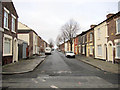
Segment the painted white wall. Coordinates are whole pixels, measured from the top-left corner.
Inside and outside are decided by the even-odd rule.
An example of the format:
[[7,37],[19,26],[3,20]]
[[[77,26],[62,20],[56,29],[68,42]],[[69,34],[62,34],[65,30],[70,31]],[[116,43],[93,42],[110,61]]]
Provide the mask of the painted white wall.
[[[106,58],[105,54],[105,50],[104,45],[106,44],[107,46],[107,39],[108,35],[107,30],[107,24],[108,23],[104,22],[103,23],[94,28],[94,33],[95,47],[95,58],[104,59]],[[102,55],[100,56],[98,56],[98,47],[96,46],[101,45],[102,47]],[[100,28],[100,38],[98,38],[98,28]]]
[[18,62],[18,40],[15,38],[14,37],[13,44],[13,64],[15,61]]
[[38,48],[37,47],[37,41],[38,37],[33,31],[33,54],[37,54],[38,49],[37,51]]
[[30,30],[32,28],[30,28],[26,25],[20,22],[18,22],[18,29],[21,30]]
[[18,35],[18,39],[20,39],[28,43],[29,46],[29,34],[16,34]]

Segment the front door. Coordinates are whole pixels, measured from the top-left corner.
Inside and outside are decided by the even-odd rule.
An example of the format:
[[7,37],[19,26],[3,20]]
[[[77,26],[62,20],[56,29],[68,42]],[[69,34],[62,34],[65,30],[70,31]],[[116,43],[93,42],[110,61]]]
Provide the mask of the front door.
[[113,51],[112,44],[109,44],[108,47],[108,61],[113,61]]

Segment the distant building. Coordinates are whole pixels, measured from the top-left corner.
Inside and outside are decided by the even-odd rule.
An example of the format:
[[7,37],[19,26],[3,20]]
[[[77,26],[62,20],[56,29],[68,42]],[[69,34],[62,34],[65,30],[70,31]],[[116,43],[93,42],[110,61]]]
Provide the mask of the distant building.
[[18,34],[18,39],[20,39],[28,43],[29,48],[28,49],[29,53],[29,57],[33,57],[31,56],[39,54],[38,40],[38,34],[33,30],[24,24],[20,22],[18,22],[18,32],[17,36]]

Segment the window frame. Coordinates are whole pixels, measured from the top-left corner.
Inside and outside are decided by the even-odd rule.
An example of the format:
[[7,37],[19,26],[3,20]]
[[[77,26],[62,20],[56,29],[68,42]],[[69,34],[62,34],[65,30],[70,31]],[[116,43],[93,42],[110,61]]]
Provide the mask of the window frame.
[[[119,18],[116,20],[116,35],[120,34],[120,32],[118,32],[119,29],[118,28],[120,28],[118,27],[118,20],[120,21],[120,18]],[[119,23],[120,23],[120,22]]]
[[[6,34],[4,34],[3,41],[3,56],[12,56],[12,36],[10,36]],[[10,39],[10,53],[5,53],[5,48],[4,50],[5,46],[5,41],[6,37],[8,39]]]
[[100,39],[101,33],[100,32],[100,28],[97,29],[97,33],[98,35],[97,34],[98,37],[96,38]]
[[[82,46],[82,54],[85,54],[85,46]],[[84,51],[84,52],[83,53],[83,51]]]
[[[10,15],[12,16],[12,24],[11,24],[11,30],[12,30],[12,32],[16,33],[16,17],[13,14]],[[13,20],[15,21],[13,22]],[[13,26],[14,25],[14,26]],[[14,27],[14,28],[13,28]]]
[[119,43],[120,43],[119,41],[118,43],[116,43],[116,56],[115,58],[120,59],[120,55],[119,57],[118,55],[117,52],[118,54],[117,48],[119,47],[120,49],[120,45],[117,45]]
[[[4,6],[4,28],[8,30],[9,30],[9,10],[7,10]],[[7,16],[5,18],[5,12]],[[6,18],[7,21],[5,21]],[[6,25],[7,23],[7,27]]]
[[[98,50],[97,49],[98,53],[97,51],[98,56],[102,56],[102,45],[97,45],[97,48]],[[101,51],[100,53],[99,51],[100,49]]]
[[90,45],[90,54],[93,54],[93,47],[94,46]]
[[93,39],[93,35],[91,31],[90,33],[90,41],[94,40]]

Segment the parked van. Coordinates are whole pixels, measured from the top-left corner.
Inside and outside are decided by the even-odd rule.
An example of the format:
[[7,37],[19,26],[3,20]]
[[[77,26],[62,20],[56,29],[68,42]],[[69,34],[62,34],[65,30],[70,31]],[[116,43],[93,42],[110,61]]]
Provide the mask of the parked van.
[[45,50],[45,55],[49,54],[50,56],[51,52],[51,48],[50,47],[46,47]]

